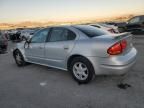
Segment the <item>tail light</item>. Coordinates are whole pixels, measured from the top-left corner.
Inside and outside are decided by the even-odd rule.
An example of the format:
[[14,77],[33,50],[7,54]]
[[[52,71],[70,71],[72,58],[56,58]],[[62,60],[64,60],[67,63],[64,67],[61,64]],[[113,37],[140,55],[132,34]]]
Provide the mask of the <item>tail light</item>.
[[119,42],[110,47],[107,51],[108,54],[112,55],[116,55],[120,54],[126,49],[127,45],[127,41],[125,40],[123,40]]
[[127,41],[126,40],[122,40],[121,43],[122,49],[124,50],[125,49],[127,45]]

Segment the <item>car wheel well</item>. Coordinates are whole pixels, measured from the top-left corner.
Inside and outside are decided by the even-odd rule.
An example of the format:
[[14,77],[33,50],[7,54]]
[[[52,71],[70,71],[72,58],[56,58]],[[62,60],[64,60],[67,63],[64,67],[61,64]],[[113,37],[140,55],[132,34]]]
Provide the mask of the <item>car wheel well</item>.
[[73,59],[79,57],[86,58],[87,60],[87,58],[81,55],[74,55],[70,56],[67,62],[67,69],[69,70],[70,65]]

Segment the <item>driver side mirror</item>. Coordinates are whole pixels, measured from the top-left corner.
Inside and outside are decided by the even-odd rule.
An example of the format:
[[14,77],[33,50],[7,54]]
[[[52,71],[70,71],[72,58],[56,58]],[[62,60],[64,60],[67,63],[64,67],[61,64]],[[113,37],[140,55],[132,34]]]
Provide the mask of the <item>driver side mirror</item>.
[[25,37],[25,41],[28,43],[32,42],[31,41],[31,38],[29,37]]
[[25,38],[25,41],[24,48],[29,48],[29,44],[31,43],[31,38]]

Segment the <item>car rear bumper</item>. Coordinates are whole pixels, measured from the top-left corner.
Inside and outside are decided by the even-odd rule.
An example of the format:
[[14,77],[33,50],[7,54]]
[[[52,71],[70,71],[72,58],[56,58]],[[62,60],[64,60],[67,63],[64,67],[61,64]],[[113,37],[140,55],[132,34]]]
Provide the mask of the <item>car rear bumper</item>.
[[130,50],[127,54],[119,56],[114,56],[106,58],[96,57],[88,57],[88,58],[91,62],[95,70],[95,74],[98,75],[121,75],[126,73],[132,68],[136,61],[137,50],[134,48],[132,48],[131,51]]
[[113,65],[101,65],[100,68],[101,71],[100,74],[104,74],[108,75],[112,74],[110,75],[121,75],[126,73],[131,69],[134,64],[135,64],[136,60],[133,60],[132,62],[126,65],[119,65],[121,66]]

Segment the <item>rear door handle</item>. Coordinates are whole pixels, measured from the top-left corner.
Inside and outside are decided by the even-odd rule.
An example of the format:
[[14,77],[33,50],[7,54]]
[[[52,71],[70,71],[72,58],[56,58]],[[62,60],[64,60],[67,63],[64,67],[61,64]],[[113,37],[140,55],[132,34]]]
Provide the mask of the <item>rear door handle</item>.
[[38,48],[43,49],[43,47],[41,46]]
[[64,46],[64,50],[68,50],[70,48],[68,46]]

